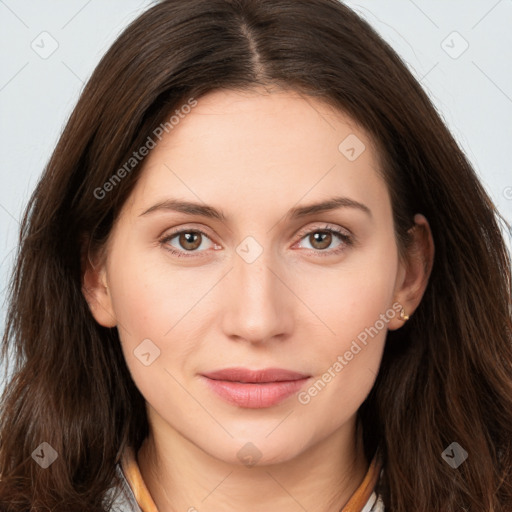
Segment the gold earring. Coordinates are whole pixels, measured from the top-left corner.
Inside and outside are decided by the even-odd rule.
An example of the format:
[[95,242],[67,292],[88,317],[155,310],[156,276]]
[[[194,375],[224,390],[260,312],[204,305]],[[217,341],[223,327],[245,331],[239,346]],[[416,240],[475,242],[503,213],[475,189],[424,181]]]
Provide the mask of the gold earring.
[[409,318],[409,316],[405,314],[405,311],[403,307],[402,308],[400,312],[399,317],[399,318],[405,321],[407,321]]

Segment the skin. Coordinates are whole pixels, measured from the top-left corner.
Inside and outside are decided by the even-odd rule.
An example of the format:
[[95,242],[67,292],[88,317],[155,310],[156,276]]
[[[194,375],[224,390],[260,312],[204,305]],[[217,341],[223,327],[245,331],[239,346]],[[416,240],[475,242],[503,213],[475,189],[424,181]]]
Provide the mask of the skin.
[[[331,512],[342,508],[360,484],[370,464],[356,444],[356,412],[372,388],[379,369],[388,329],[399,329],[404,323],[396,314],[308,404],[301,404],[294,395],[277,405],[261,409],[241,408],[223,401],[208,388],[199,374],[237,365],[255,369],[279,367],[309,374],[315,383],[350,348],[353,340],[398,301],[410,316],[417,307],[426,288],[434,254],[433,241],[427,220],[421,215],[415,215],[414,242],[406,261],[400,261],[394,233],[389,192],[378,172],[379,160],[369,135],[342,112],[291,91],[258,89],[249,91],[216,91],[198,99],[198,105],[176,125],[148,155],[140,179],[117,219],[104,252],[91,261],[84,274],[84,291],[94,317],[101,325],[118,328],[126,363],[146,402],[151,432],[137,455],[143,477],[159,511],[260,512],[271,510]],[[154,204],[170,198],[205,203],[225,212],[226,221],[166,210],[140,215]],[[371,216],[356,208],[344,207],[294,220],[285,217],[289,209],[341,195],[368,206]],[[162,244],[160,240],[174,229],[204,230],[191,257],[175,257],[165,247],[187,253],[179,235]],[[355,134],[367,148],[352,162],[337,147],[349,134]],[[147,338],[159,348],[161,355],[146,367],[134,354],[135,348]],[[238,255],[237,248],[250,235],[263,250],[251,264]],[[341,229],[355,237],[353,246],[334,235],[323,242],[313,235],[327,226]],[[258,448],[260,458],[255,466],[248,466],[237,454],[248,442]]]

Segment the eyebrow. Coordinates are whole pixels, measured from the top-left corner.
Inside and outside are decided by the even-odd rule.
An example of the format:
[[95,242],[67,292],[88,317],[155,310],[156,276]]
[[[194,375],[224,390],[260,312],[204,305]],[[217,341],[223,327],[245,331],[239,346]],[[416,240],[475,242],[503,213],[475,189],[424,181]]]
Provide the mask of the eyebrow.
[[[155,204],[138,216],[143,216],[158,211],[173,211],[183,213],[190,215],[197,215],[226,222],[228,217],[221,211],[209,205],[174,199],[166,199]],[[350,198],[337,196],[327,200],[315,203],[290,209],[286,216],[288,219],[297,219],[314,214],[331,211],[344,207],[357,209],[364,212],[371,218],[372,214],[371,210],[365,205]]]

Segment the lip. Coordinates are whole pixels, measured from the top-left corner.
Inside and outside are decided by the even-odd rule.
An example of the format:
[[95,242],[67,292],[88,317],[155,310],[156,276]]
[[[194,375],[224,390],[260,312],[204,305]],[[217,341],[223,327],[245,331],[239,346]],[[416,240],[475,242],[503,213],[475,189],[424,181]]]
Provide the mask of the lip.
[[267,383],[281,381],[293,381],[309,377],[309,375],[280,368],[270,368],[258,370],[252,370],[241,367],[233,367],[203,374],[202,375],[208,378],[215,380],[249,383]]
[[305,374],[278,368],[271,368],[260,370],[251,370],[243,368],[229,368],[202,375],[210,389],[226,401],[234,405],[245,408],[264,408],[276,405],[300,390],[300,389],[311,376]]

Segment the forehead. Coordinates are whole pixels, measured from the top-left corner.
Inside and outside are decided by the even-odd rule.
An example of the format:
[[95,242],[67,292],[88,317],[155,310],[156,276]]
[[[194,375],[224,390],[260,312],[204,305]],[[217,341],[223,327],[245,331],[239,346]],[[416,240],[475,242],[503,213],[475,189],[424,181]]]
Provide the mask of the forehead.
[[275,91],[270,93],[262,88],[248,91],[218,90],[199,98],[195,107],[181,110],[177,105],[172,129],[164,135],[147,157],[132,199],[140,208],[149,201],[169,196],[220,204],[225,212],[230,204],[241,211],[250,208],[268,210],[275,201],[279,204],[305,202],[334,195],[345,195],[362,202],[373,202],[382,197],[384,184],[379,173],[379,160],[370,136],[349,116],[321,101],[293,91]]

